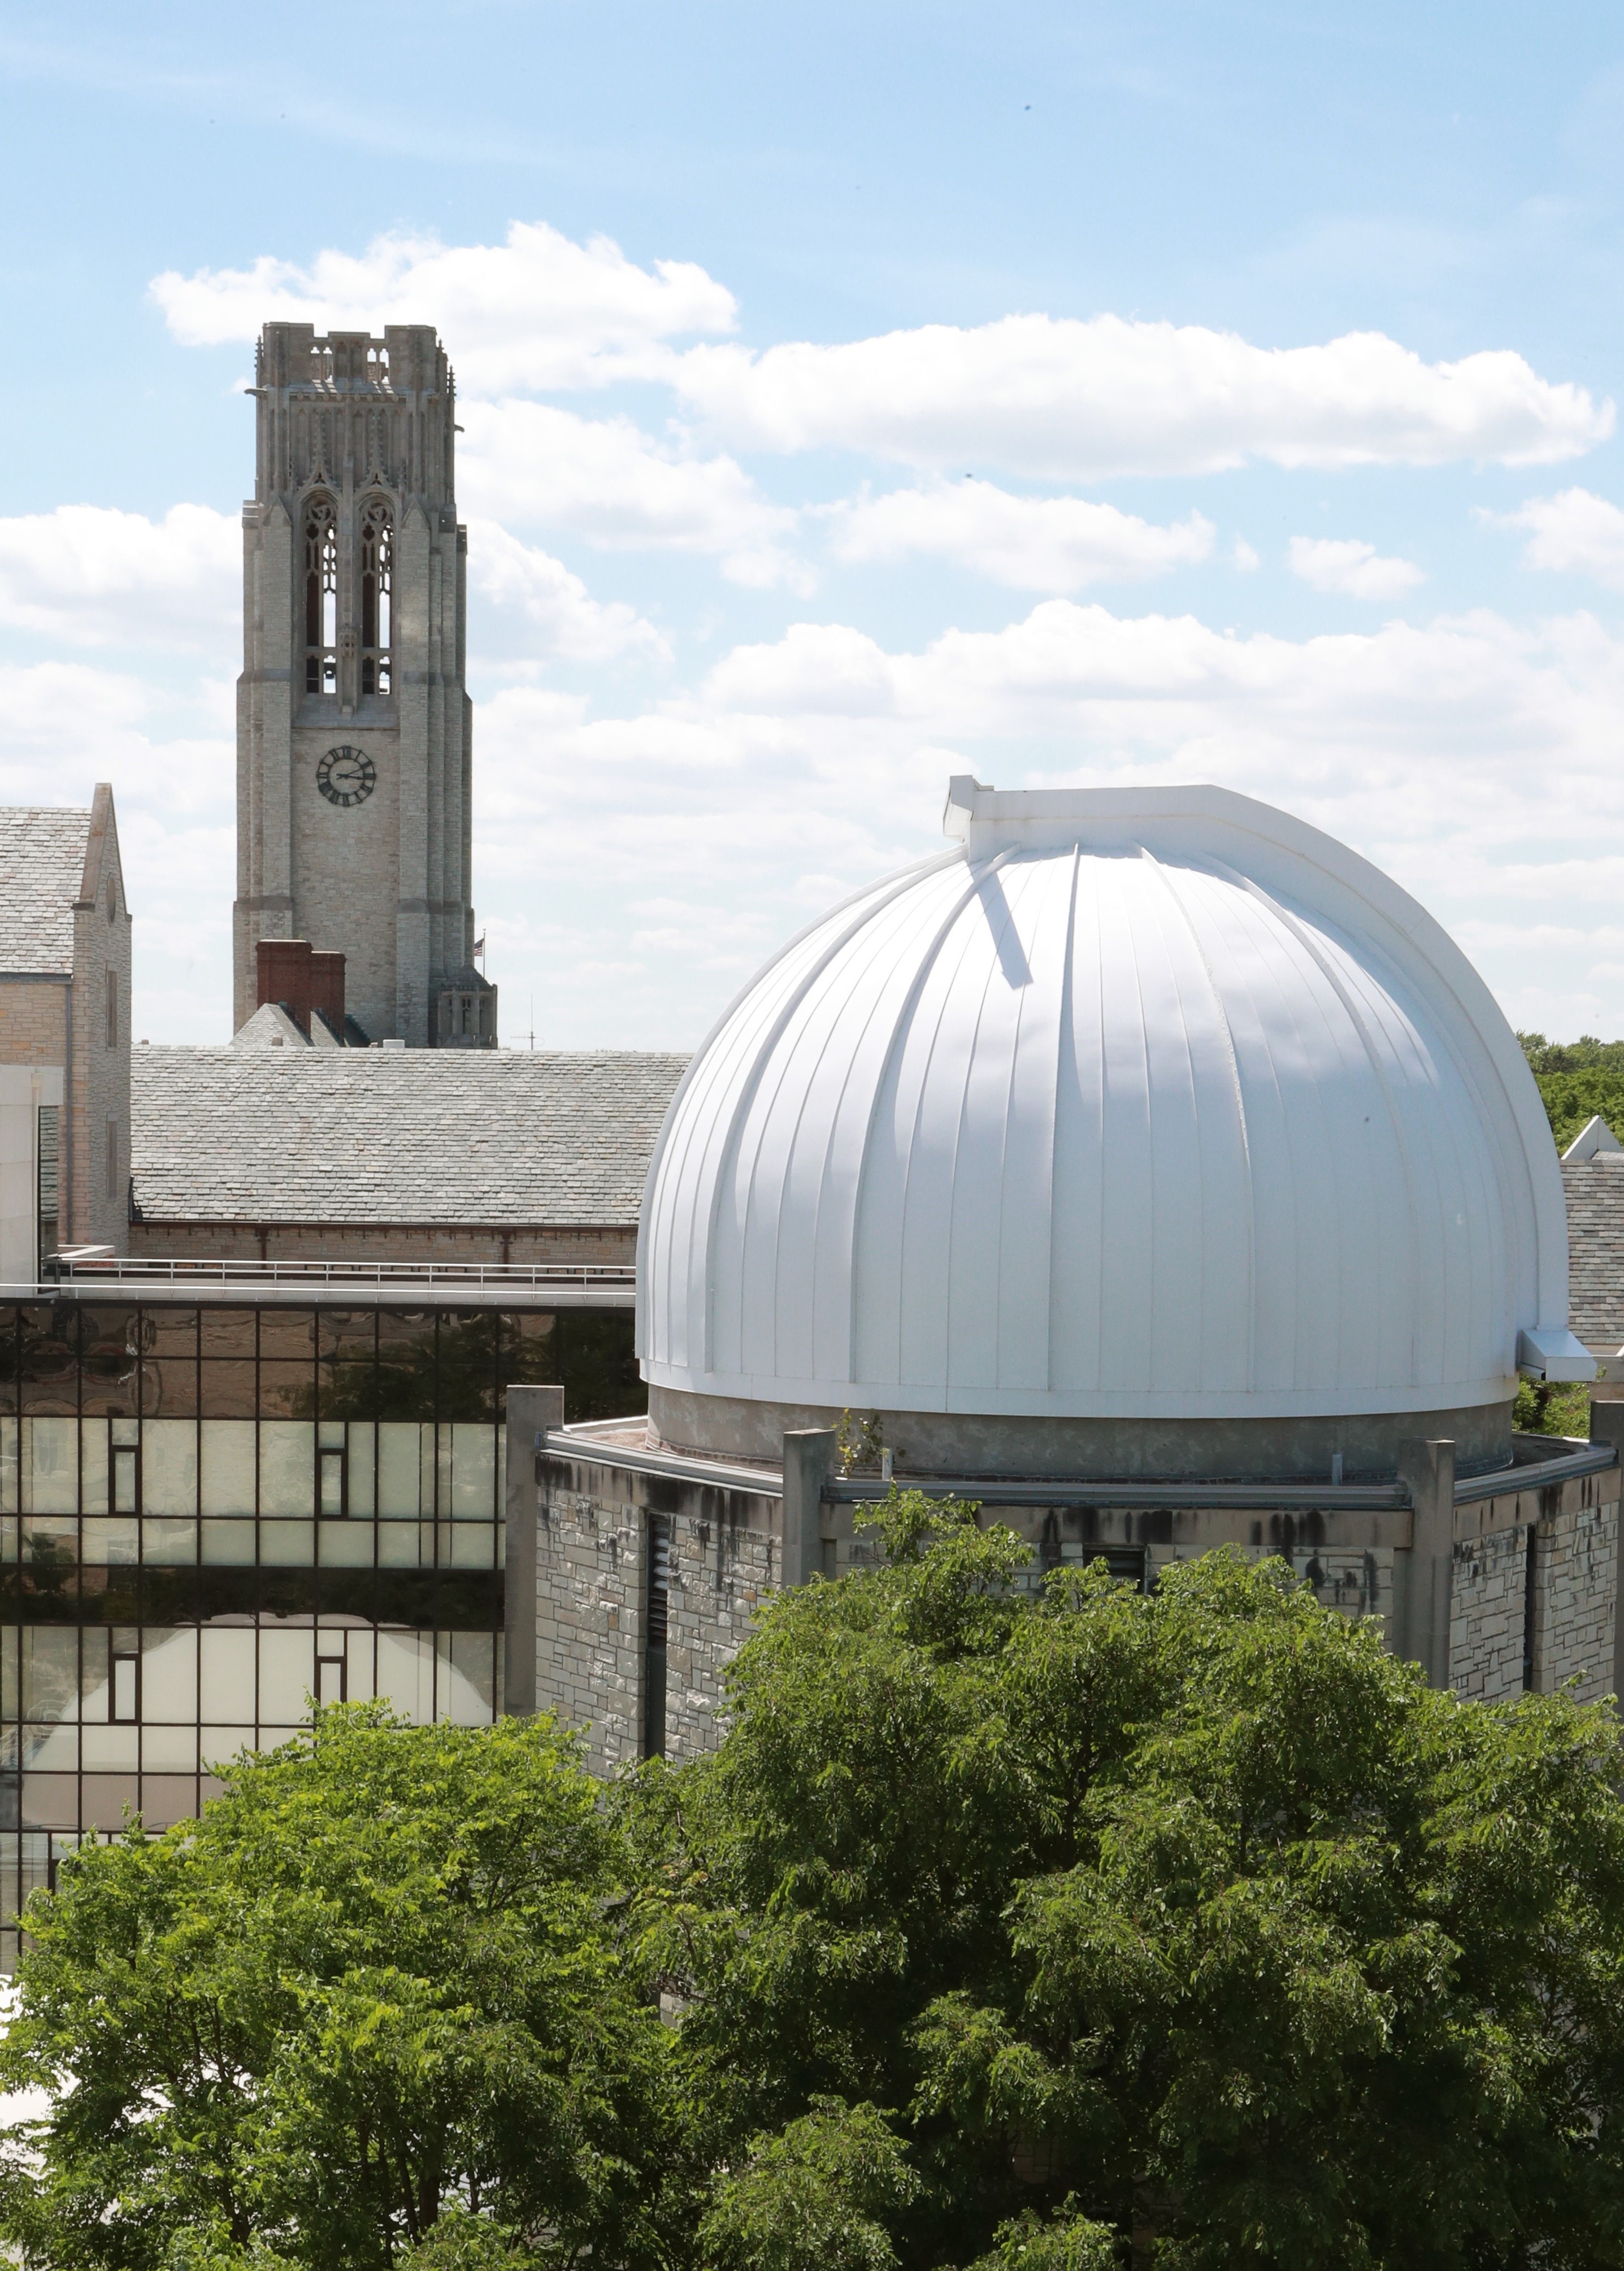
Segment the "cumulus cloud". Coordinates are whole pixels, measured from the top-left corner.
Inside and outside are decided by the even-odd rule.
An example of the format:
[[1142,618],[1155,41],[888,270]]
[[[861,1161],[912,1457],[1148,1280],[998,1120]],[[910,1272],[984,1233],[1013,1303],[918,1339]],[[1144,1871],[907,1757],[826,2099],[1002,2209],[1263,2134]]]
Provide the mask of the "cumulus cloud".
[[1612,588],[1624,590],[1624,509],[1583,488],[1575,488],[1548,497],[1531,499],[1516,511],[1504,515],[1484,514],[1484,518],[1530,532],[1523,555],[1526,564],[1535,569],[1588,574]]
[[458,455],[458,488],[466,504],[491,518],[569,530],[600,548],[688,551],[717,555],[730,579],[749,585],[771,585],[800,572],[781,542],[796,526],[797,514],[766,499],[749,475],[729,456],[699,456],[679,447],[661,448],[625,416],[589,421],[557,406],[521,400],[465,405],[466,439]]
[[1294,536],[1290,542],[1288,556],[1292,572],[1318,591],[1376,602],[1392,601],[1426,579],[1419,566],[1400,557],[1378,555],[1374,545],[1359,540],[1333,540]]
[[137,513],[89,505],[63,505],[48,513],[0,519],[0,623],[44,637],[78,646],[155,644],[181,649],[235,644],[240,624],[242,540],[239,520],[200,505],[181,503],[158,522]]
[[1032,478],[1086,480],[1128,473],[1213,473],[1256,458],[1288,467],[1488,460],[1512,465],[1556,462],[1589,449],[1613,431],[1613,408],[1577,385],[1546,381],[1512,351],[1484,351],[1453,362],[1430,363],[1381,333],[1350,333],[1323,345],[1263,349],[1229,332],[1103,315],[1084,321],[1020,314],[973,329],[936,324],[840,345],[784,343],[756,353],[739,345],[697,346],[671,361],[673,383],[734,446],[785,452],[832,445],[936,470],[983,461]]
[[1071,497],[1018,496],[984,480],[939,481],[875,496],[865,494],[833,507],[833,549],[848,562],[890,561],[918,554],[944,558],[1019,590],[1070,592],[1094,582],[1135,580],[1204,561],[1213,549],[1214,529],[1198,511],[1171,525],[1155,525],[1109,505]]
[[661,660],[670,660],[670,646],[657,629],[624,602],[600,603],[592,599],[584,582],[551,555],[525,544],[493,520],[470,523],[468,563],[471,585],[498,606],[516,608],[541,632],[548,652],[565,659],[599,662],[637,651]]
[[310,323],[317,329],[381,329],[386,323],[432,323],[449,346],[465,393],[580,386],[649,370],[652,352],[680,335],[726,333],[737,320],[734,295],[695,263],[665,260],[641,268],[606,235],[578,244],[542,222],[515,222],[502,245],[447,246],[430,237],[398,234],[378,236],[361,256],[324,249],[306,267],[266,254],[245,268],[161,273],[149,287],[174,335],[184,345],[210,346],[254,339],[269,319]]

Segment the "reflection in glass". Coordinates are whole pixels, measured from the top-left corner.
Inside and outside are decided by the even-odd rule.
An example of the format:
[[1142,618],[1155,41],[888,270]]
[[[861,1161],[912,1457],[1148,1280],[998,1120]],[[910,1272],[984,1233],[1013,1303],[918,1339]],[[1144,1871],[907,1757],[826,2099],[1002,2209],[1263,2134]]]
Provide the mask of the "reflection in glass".
[[196,1421],[190,1418],[142,1419],[140,1486],[143,1510],[148,1515],[191,1515],[197,1512],[198,1431]]
[[309,1515],[313,1512],[315,1430],[310,1421],[264,1421],[259,1427],[259,1503],[262,1515]]

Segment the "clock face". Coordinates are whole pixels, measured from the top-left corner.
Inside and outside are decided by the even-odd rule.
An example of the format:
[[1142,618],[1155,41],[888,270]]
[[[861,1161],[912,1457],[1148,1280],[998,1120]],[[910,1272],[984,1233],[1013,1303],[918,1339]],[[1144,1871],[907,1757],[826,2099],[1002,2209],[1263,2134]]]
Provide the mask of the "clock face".
[[364,751],[346,744],[330,748],[317,763],[317,783],[324,798],[338,807],[347,808],[361,803],[372,793],[376,782],[376,771],[372,760]]

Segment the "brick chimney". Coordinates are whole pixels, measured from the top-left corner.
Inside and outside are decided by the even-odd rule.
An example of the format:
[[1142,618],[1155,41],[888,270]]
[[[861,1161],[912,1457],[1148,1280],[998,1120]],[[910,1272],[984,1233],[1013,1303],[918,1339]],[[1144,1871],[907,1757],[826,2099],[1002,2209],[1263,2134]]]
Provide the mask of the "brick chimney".
[[261,938],[257,942],[257,1005],[272,1001],[283,1006],[308,1039],[312,1010],[321,1010],[338,1038],[342,1039],[345,1021],[345,956],[341,951],[315,950],[307,939]]

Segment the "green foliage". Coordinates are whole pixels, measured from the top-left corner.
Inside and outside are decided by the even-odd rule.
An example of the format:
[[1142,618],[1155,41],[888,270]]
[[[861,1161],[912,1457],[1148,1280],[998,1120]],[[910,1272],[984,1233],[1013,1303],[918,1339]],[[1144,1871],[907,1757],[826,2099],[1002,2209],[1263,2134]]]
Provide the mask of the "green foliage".
[[1599,1114],[1624,1138],[1624,1041],[1605,1042],[1588,1035],[1571,1044],[1553,1044],[1536,1032],[1520,1032],[1517,1037],[1535,1076],[1559,1150],[1565,1149],[1591,1117]]
[[63,2271],[1604,2271],[1624,2253],[1624,1740],[1613,1712],[1555,1695],[1494,1708],[1431,1691],[1363,1625],[1323,1610],[1285,1566],[1222,1552],[1166,1572],[1154,1596],[1112,1581],[1102,1561],[1038,1575],[1025,1545],[973,1507],[897,1491],[873,1515],[884,1560],[776,1595],[732,1670],[728,1734],[714,1755],[676,1768],[657,1761],[605,1791],[550,1723],[407,1729],[375,1706],[321,1714],[311,1735],[232,1773],[227,1795],[189,1828],[84,1852],[31,1907],[19,2010],[0,2057],[0,2086],[51,2091],[50,2117],[12,2138],[0,2193],[0,2238]]
[[1590,1430],[1590,1389],[1586,1383],[1558,1383],[1520,1380],[1513,1413],[1513,1425],[1518,1431],[1588,1440]]
[[[918,2187],[909,2206],[852,2211],[880,2229],[903,2271],[973,2263],[979,2271],[1098,2271],[1133,2252],[1171,2271],[1226,2271],[1240,2261],[1311,2271],[1613,2262],[1624,2223],[1624,1810],[1620,1737],[1613,1714],[1555,1696],[1493,1709],[1433,1692],[1383,1651],[1378,1631],[1323,1611],[1285,1567],[1221,1553],[1168,1573],[1153,1597],[1111,1582],[1100,1564],[1036,1581],[1011,1534],[895,1493],[881,1521],[894,1561],[778,1596],[734,1667],[730,1734],[712,1759],[644,1776],[626,1804],[643,1874],[638,1921],[648,1958],[686,2007],[680,2052],[717,2163],[777,2170],[768,2148],[820,2108],[879,2105]],[[772,2261],[761,2223],[734,2226],[734,2261]]]
[[58,1892],[31,1902],[20,2009],[0,2055],[4,2087],[45,2087],[56,2101],[48,2119],[13,2136],[0,2199],[1,2229],[33,2260],[56,2266],[257,2267],[273,2253],[315,2271],[391,2264],[455,2203],[496,2215],[513,2233],[550,2233],[555,2257],[594,2240],[624,2264],[657,2260],[658,2156],[669,2149],[668,2041],[607,1928],[605,1901],[622,1868],[620,1848],[570,1740],[545,1721],[482,1731],[400,1725],[379,1705],[322,1712],[313,1731],[262,1761],[236,1767],[199,1823],[84,1851],[63,1869]]
[[810,2112],[788,2124],[779,2134],[752,2138],[742,2168],[722,2177],[699,2235],[702,2258],[720,2271],[891,2271],[897,2258],[886,2229],[914,2200],[919,2186],[905,2165],[903,2148],[881,2113],[867,2103],[848,2107],[839,2099],[815,2098]]

